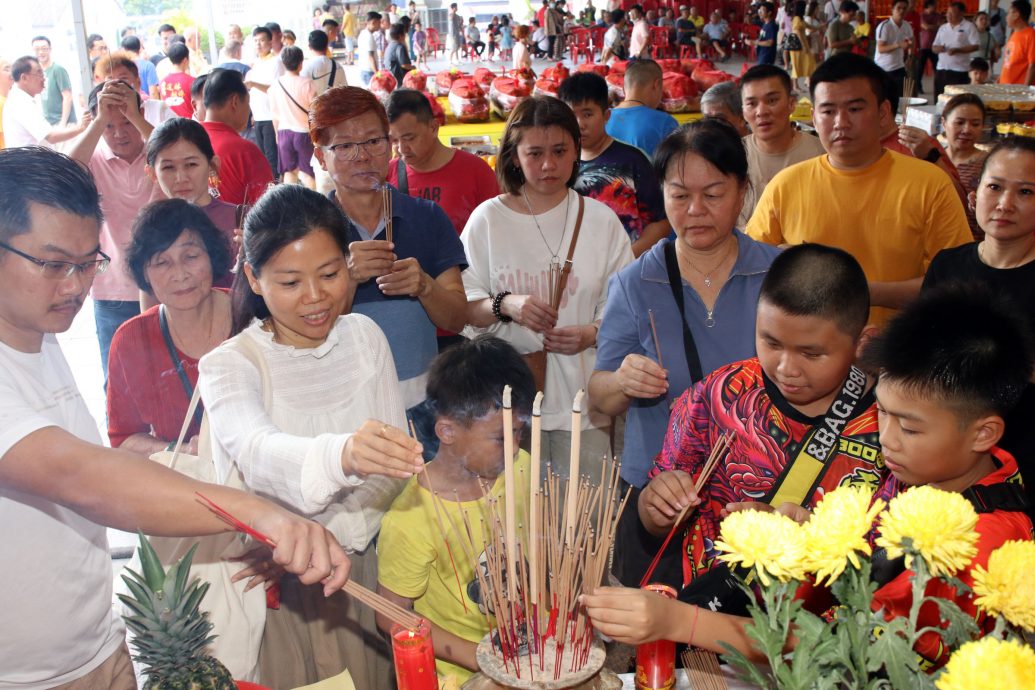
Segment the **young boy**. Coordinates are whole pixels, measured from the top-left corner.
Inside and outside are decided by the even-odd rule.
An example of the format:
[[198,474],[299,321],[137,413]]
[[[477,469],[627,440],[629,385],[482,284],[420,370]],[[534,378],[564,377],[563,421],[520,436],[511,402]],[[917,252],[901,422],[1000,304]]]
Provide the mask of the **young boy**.
[[663,195],[655,173],[648,158],[640,149],[615,139],[608,134],[605,128],[610,116],[607,82],[599,75],[591,72],[578,72],[563,81],[558,90],[558,97],[574,111],[579,124],[581,136],[581,164],[575,187],[576,191],[604,203],[618,215],[630,238],[634,255],[638,256],[669,234],[671,229],[665,215]]
[[[485,613],[493,614],[481,593],[467,550],[450,525],[464,531],[463,511],[475,530],[487,513],[484,491],[500,499],[500,515],[504,510],[502,388],[511,385],[515,443],[519,442],[535,393],[532,375],[525,362],[510,345],[496,338],[486,336],[462,341],[438,355],[430,367],[427,386],[428,401],[436,415],[435,432],[440,443],[438,454],[422,474],[411,478],[383,518],[378,544],[379,593],[430,620],[440,677],[452,676],[462,685],[477,668],[475,647],[488,631]],[[524,450],[516,455],[515,470],[518,477],[529,477],[529,456]],[[442,522],[449,542],[442,539],[431,488],[438,494]],[[520,522],[526,511],[527,489],[518,494],[517,514]],[[392,623],[378,616],[378,626],[387,631]],[[484,540],[473,546],[484,558]]]
[[968,73],[970,85],[982,85],[988,83],[990,74],[990,64],[985,58],[977,57],[970,60]]
[[[927,485],[964,494],[977,510],[977,555],[957,577],[970,586],[974,567],[987,564],[989,554],[1008,540],[1031,540],[1032,524],[1025,513],[1016,460],[996,445],[1003,433],[1004,417],[1017,400],[1032,372],[1032,359],[1025,332],[1010,312],[997,304],[988,290],[970,286],[944,288],[924,293],[886,327],[885,332],[866,349],[865,363],[881,372],[876,392],[884,471],[876,495],[887,500],[907,486]],[[723,653],[720,642],[728,642],[752,657],[760,658],[743,631],[747,619],[690,607],[639,590],[602,588],[584,599],[597,630],[630,645],[657,639],[678,640]],[[873,601],[874,611],[883,607],[888,619],[909,615],[912,599],[910,572],[901,567],[881,579]],[[927,632],[915,648],[934,668],[945,661],[950,651],[935,632]],[[967,613],[977,616],[971,596],[957,594],[953,587],[937,581],[928,586],[926,594],[954,599]],[[939,626],[937,607],[924,605],[918,626]],[[978,618],[986,631],[992,627],[990,621]],[[872,545],[879,531],[879,524],[869,536]]]
[[[713,372],[683,395],[673,406],[665,442],[636,505],[644,532],[617,545],[615,561],[621,565],[622,582],[633,585],[637,563],[648,562],[680,512],[686,505],[698,506],[682,534],[682,581],[667,583],[682,587],[709,571],[717,554],[713,546],[724,513],[732,503],[759,502],[778,506],[787,501],[810,509],[825,492],[847,483],[877,484],[880,455],[871,380],[853,365],[869,315],[868,283],[859,264],[846,252],[814,243],[789,248],[774,260],[761,286],[755,326],[757,357],[727,365]],[[720,463],[698,496],[692,488],[716,441],[731,431],[733,437],[728,457]],[[662,571],[673,573],[672,557]]]

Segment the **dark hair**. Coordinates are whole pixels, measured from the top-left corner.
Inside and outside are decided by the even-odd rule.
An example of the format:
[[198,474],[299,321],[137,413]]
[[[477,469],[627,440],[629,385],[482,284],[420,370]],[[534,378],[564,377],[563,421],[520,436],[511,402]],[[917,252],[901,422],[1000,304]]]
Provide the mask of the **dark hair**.
[[957,1],[952,2],[948,3],[948,7],[952,7],[958,10],[959,12],[964,13],[966,12],[966,7],[965,3]]
[[122,49],[138,54],[141,49],[141,41],[136,35],[128,35],[122,39],[120,45]]
[[281,27],[278,22],[270,21],[264,27],[270,30],[271,34],[279,32],[283,33]]
[[788,72],[774,65],[766,64],[756,64],[747,70],[741,77],[740,81],[741,93],[745,84],[773,78],[777,78],[789,95],[793,89],[792,81]]
[[272,41],[272,31],[266,26],[259,25],[254,28],[251,35],[254,37],[260,34],[264,34],[268,39]]
[[985,158],[982,168],[981,175],[983,178],[984,173],[992,159],[1001,152],[1005,152],[1016,151],[1029,153],[1035,156],[1035,138],[1031,138],[1026,136],[1008,135],[998,141]]
[[285,69],[292,72],[300,68],[304,59],[304,55],[300,47],[294,46],[285,46],[280,53],[280,58]]
[[1005,415],[1016,405],[1031,376],[1032,362],[1027,333],[1015,316],[1023,307],[1003,301],[984,284],[948,284],[924,292],[887,324],[881,333],[868,344],[862,358],[866,367],[881,371],[880,376],[922,398],[942,403],[956,414],[961,426],[980,416],[991,413]]
[[448,417],[467,427],[479,418],[502,408],[502,393],[505,385],[511,386],[511,405],[517,416],[529,415],[536,392],[533,376],[524,360],[510,344],[499,338],[484,334],[472,339],[464,339],[439,354],[430,365],[426,387],[428,406],[436,417]]
[[386,110],[389,123],[395,122],[400,117],[405,114],[412,114],[420,123],[428,123],[434,119],[434,114],[427,98],[419,91],[412,89],[402,88],[396,90],[391,93],[386,103]]
[[391,25],[388,34],[390,39],[398,41],[398,39],[406,35],[406,29],[404,24],[398,22]]
[[99,229],[103,217],[97,188],[89,171],[74,160],[49,148],[35,146],[0,149],[0,240],[7,241],[12,237],[29,232],[31,228],[30,207],[33,203],[46,207],[60,210],[76,216],[95,220]]
[[327,17],[322,21],[321,26],[325,27],[328,26],[339,27],[340,25],[338,21],[331,17]]
[[858,261],[846,251],[818,244],[803,244],[788,248],[775,258],[764,279],[760,290],[759,301],[764,301],[793,316],[811,316],[831,321],[837,325],[838,329],[854,338],[858,337],[868,321],[870,305],[868,281]]
[[369,11],[366,16],[366,22],[368,23],[372,21],[381,21],[382,15],[375,11]]
[[990,72],[990,64],[986,59],[979,57],[975,57],[969,62],[968,71],[973,70]]
[[207,82],[208,74],[203,74],[193,79],[195,80],[191,83],[190,96],[192,100],[201,98],[203,103],[204,86]]
[[858,11],[859,7],[857,3],[852,0],[846,0],[840,4],[839,12],[847,12],[854,13]]
[[616,9],[611,12],[611,18],[612,24],[619,24],[624,20],[625,16],[625,11],[621,9]]
[[890,82],[886,72],[869,58],[852,53],[838,53],[823,61],[812,74],[809,85],[811,98],[815,102],[816,89],[821,82],[838,83],[854,78],[864,78],[869,82],[879,105],[890,98],[888,86]]
[[579,104],[589,102],[597,104],[604,113],[609,109],[609,96],[607,82],[603,77],[594,72],[577,72],[562,81],[557,92],[557,97],[568,105],[573,107]]
[[233,311],[232,335],[241,332],[254,318],[265,319],[271,314],[263,298],[252,291],[241,265],[246,262],[257,277],[267,263],[282,248],[303,238],[314,231],[323,230],[329,233],[339,246],[344,256],[348,257],[348,234],[343,215],[331,200],[319,193],[298,185],[278,185],[265,192],[248,214],[243,227],[242,250],[232,291]]
[[39,61],[35,57],[29,56],[25,56],[15,59],[11,66],[11,73],[12,79],[16,84],[21,77],[31,72],[34,65],[38,65]]
[[953,110],[964,105],[971,105],[979,107],[983,119],[987,110],[982,100],[978,95],[971,93],[962,93],[954,96],[946,103],[942,113],[942,117],[947,119]]
[[803,0],[797,0],[794,5],[793,13],[792,17],[804,18],[806,11],[807,7],[807,3]]
[[672,167],[679,164],[687,154],[695,154],[705,159],[724,175],[734,177],[741,186],[748,182],[748,163],[742,138],[734,127],[724,119],[716,117],[706,117],[696,122],[686,124],[678,128],[665,137],[655,150],[653,161],[655,171],[659,181],[664,183]]
[[155,201],[143,208],[134,221],[131,241],[126,250],[125,259],[127,270],[141,290],[153,292],[146,275],[147,266],[154,256],[168,249],[187,230],[196,232],[202,241],[211,264],[213,280],[218,279],[228,274],[232,264],[232,259],[226,235],[217,228],[202,209],[183,199],[176,198]]
[[581,144],[579,125],[572,109],[554,96],[531,96],[518,104],[508,118],[500,142],[497,160],[496,171],[501,191],[505,193],[517,193],[525,182],[524,175],[520,168],[517,151],[524,130],[531,128],[546,128],[552,126],[558,126],[572,137],[576,154],[572,172],[567,182],[567,187],[572,187],[578,175],[579,152]]
[[1031,3],[1026,0],[1012,0],[1010,7],[1018,12],[1021,18],[1026,23],[1030,20],[1032,9]]
[[297,36],[292,30],[288,29],[282,32],[282,37],[285,39],[289,39],[293,41],[297,41]]
[[147,142],[146,149],[146,156],[147,164],[154,168],[159,154],[165,149],[181,140],[185,140],[197,147],[207,161],[211,162],[215,154],[211,141],[207,132],[201,124],[192,119],[176,117],[163,122],[153,130]]
[[95,33],[88,35],[86,41],[88,50],[93,48],[95,44],[99,41],[104,41],[103,37],[99,34]]
[[186,45],[182,43],[172,43],[169,47],[167,54],[167,56],[171,63],[175,65],[179,65],[189,59],[189,54],[190,52]]
[[310,49],[314,51],[322,53],[326,51],[329,44],[328,36],[326,32],[317,28],[309,33],[307,42]]
[[186,45],[186,39],[184,35],[177,33],[170,37],[169,41],[170,45],[178,43]]
[[176,29],[171,24],[165,23],[158,27],[157,33],[160,35],[167,32],[171,32],[175,33]]
[[[87,106],[90,112],[95,116],[98,114],[98,102],[100,93],[109,82],[104,82],[95,85],[88,95],[87,100]],[[136,103],[138,110],[142,105],[142,100],[140,94],[134,89],[125,80],[110,80],[112,81],[123,84],[130,88],[135,98]]]
[[236,95],[242,98],[248,98],[248,90],[245,85],[243,75],[235,70],[215,68],[210,72],[204,90],[204,104],[206,108],[218,107],[226,104],[232,96]]
[[51,47],[51,41],[47,36],[41,35],[37,35],[31,39],[30,44],[38,41],[42,41],[46,42]]

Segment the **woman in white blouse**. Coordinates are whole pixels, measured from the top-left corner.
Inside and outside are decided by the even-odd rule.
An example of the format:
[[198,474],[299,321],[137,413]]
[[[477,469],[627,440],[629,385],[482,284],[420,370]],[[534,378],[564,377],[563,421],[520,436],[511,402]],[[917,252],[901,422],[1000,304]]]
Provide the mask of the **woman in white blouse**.
[[[376,585],[376,554],[367,548],[379,529],[381,518],[406,479],[422,469],[421,446],[404,432],[405,416],[392,357],[383,333],[366,316],[349,314],[354,288],[347,269],[347,237],[342,216],[325,196],[291,184],[270,189],[252,210],[244,227],[242,265],[234,290],[234,336],[201,360],[199,382],[211,429],[213,458],[221,480],[236,471],[251,490],[325,524],[352,556],[352,579],[369,587]],[[262,683],[275,688],[309,684],[349,669],[358,688],[375,688],[390,672],[386,650],[378,650],[373,615],[339,593],[325,600],[315,588],[302,588],[294,577],[281,578],[281,609],[269,611],[259,662]],[[244,338],[263,355],[270,391],[264,391],[264,377],[242,350]]]

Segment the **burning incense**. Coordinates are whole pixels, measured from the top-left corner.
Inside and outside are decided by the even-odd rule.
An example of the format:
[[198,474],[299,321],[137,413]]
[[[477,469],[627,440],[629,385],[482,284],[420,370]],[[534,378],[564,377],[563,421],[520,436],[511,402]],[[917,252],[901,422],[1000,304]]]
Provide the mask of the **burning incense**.
[[567,518],[565,523],[567,527],[566,543],[570,545],[574,541],[578,490],[580,471],[581,418],[581,402],[585,391],[580,389],[576,394],[573,402],[571,428],[571,439],[567,495],[566,500]]
[[658,336],[655,321],[653,309],[648,309],[648,316],[658,364],[662,369],[664,366],[662,360],[662,358],[659,338]]

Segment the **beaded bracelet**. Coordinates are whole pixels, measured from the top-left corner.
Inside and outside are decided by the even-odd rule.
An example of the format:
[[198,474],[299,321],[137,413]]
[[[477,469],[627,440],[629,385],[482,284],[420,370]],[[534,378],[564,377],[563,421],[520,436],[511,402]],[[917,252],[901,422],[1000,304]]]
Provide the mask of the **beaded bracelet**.
[[502,301],[507,296],[513,294],[509,291],[503,291],[493,296],[491,307],[493,315],[501,322],[506,323],[513,322],[512,318],[503,314],[501,310]]

